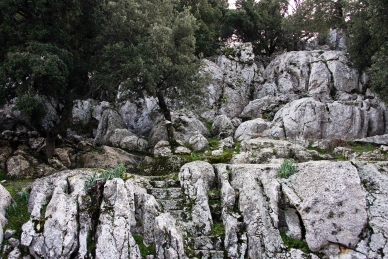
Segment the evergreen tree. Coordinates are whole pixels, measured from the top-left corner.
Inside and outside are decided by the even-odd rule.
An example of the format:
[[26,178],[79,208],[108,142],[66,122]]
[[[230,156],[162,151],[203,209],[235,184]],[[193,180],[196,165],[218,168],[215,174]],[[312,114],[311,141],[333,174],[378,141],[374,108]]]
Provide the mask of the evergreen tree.
[[[39,128],[42,124],[40,120],[45,112],[38,96],[46,96],[62,103],[66,101],[70,104],[75,93],[84,94],[87,80],[87,72],[90,67],[89,61],[93,51],[94,40],[98,32],[99,7],[102,0],[77,0],[73,1],[35,0],[2,0],[0,6],[0,104],[17,97],[16,106],[22,113],[33,118],[31,121],[38,131],[47,135],[48,139],[50,135],[55,135],[55,129],[47,129]],[[53,141],[51,137],[47,142],[48,150],[52,150]],[[47,157],[51,156],[51,151],[47,151]]]
[[[166,101],[166,97],[174,100],[178,97],[183,98],[191,98],[193,92],[200,90],[195,79],[200,63],[195,54],[195,32],[197,28],[196,21],[188,9],[181,11],[176,10],[177,2],[173,0],[118,0],[107,4],[106,11],[111,14],[110,19],[106,20],[103,37],[107,42],[98,56],[98,69],[94,72],[93,81],[97,87],[108,89],[119,85],[129,90],[133,95],[142,96],[151,96],[157,98],[159,106],[166,120],[171,122],[170,109]],[[172,127],[171,123],[166,125],[170,144],[174,146],[174,140]]]
[[216,54],[220,47],[223,43],[221,40],[221,25],[225,14],[227,10],[228,4],[226,0],[180,0],[178,7],[178,11],[183,11],[185,7],[190,9],[191,14],[195,17],[197,21],[198,29],[195,34],[196,40],[196,54],[198,55],[202,54],[206,57]]
[[288,2],[281,0],[262,0],[257,2],[254,0],[241,0],[236,2],[237,10],[230,10],[226,12],[223,38],[227,38],[233,35],[237,36],[240,41],[247,42],[252,42],[256,54],[263,54],[269,56],[277,50],[284,49],[286,45],[286,40],[284,32],[282,28],[282,22],[287,11]]

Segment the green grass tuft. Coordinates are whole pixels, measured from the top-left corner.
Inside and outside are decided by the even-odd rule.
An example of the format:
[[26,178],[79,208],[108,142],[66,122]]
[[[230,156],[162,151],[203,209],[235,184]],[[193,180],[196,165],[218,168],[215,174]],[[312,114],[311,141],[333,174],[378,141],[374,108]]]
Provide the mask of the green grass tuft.
[[223,224],[224,223],[216,223],[211,226],[211,235],[216,236],[221,236],[225,235],[225,228]]
[[311,253],[311,251],[308,246],[308,245],[305,241],[292,238],[288,236],[287,236],[285,232],[281,232],[281,236],[284,243],[289,249],[294,248],[294,249],[298,249],[302,251],[307,254]]
[[155,255],[156,251],[156,247],[151,245],[147,246],[143,243],[143,237],[139,235],[134,234],[133,237],[136,242],[138,245],[140,252],[142,258],[146,258],[147,255]]
[[29,191],[22,187],[18,186],[19,187],[11,186],[7,186],[5,187],[12,197],[12,201],[6,212],[6,217],[8,220],[8,222],[4,229],[11,229],[16,231],[17,238],[20,238],[22,225],[29,220],[30,214],[28,211],[28,207]]
[[287,159],[286,158],[280,167],[278,171],[278,176],[282,178],[287,178],[292,175],[296,173],[297,172],[297,168],[296,167],[290,160]]

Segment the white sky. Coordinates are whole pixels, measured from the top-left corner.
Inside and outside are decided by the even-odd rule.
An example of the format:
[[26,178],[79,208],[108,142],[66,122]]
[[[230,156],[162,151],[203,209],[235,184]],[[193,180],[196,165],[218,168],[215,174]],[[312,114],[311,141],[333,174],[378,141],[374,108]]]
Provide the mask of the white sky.
[[235,8],[234,3],[235,5],[236,0],[228,0],[229,4],[229,7],[233,9]]

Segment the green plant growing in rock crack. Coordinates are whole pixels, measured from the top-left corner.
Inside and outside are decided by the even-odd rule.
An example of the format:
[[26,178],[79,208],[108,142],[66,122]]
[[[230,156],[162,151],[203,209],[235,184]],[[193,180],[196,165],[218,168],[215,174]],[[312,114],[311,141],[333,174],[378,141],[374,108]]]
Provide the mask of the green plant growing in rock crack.
[[287,178],[292,175],[296,173],[297,172],[297,168],[296,167],[290,160],[286,159],[285,159],[281,166],[279,167],[278,172],[278,176],[282,178]]
[[138,245],[140,252],[142,258],[146,258],[149,255],[155,255],[156,251],[156,250],[155,246],[151,245],[148,246],[144,245],[143,238],[142,236],[134,234],[133,237],[136,242]]
[[122,178],[123,176],[126,172],[127,171],[125,165],[122,163],[120,163],[117,167],[105,170],[101,173],[99,174],[95,172],[90,176],[86,178],[85,185],[86,188],[88,189],[92,187],[97,179],[104,179],[105,181],[110,180],[116,178]]
[[28,221],[30,215],[28,211],[28,207],[29,191],[25,188],[18,187],[12,186],[7,186],[5,187],[12,197],[12,201],[7,210],[5,215],[8,220],[6,227],[7,229],[11,229],[16,230],[16,236],[20,237],[22,225]]

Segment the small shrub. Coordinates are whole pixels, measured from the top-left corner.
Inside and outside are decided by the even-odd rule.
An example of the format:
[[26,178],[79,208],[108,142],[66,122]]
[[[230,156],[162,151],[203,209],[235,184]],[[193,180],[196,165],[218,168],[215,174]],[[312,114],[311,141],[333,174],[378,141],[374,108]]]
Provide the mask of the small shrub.
[[148,246],[144,245],[143,241],[143,237],[139,235],[134,234],[133,237],[136,242],[138,245],[140,252],[142,258],[146,258],[147,255],[155,255],[156,251],[156,250],[155,246],[150,245]]
[[290,160],[287,159],[286,158],[280,167],[278,171],[278,173],[279,177],[283,178],[287,178],[292,175],[296,173],[297,172],[297,168],[296,167]]
[[20,187],[8,186],[6,188],[12,197],[12,201],[7,210],[5,215],[8,220],[8,222],[5,228],[17,230],[16,234],[19,239],[22,225],[28,221],[30,215],[28,211],[28,204],[29,192],[25,189],[21,189]]
[[288,236],[287,236],[285,232],[281,232],[281,236],[284,243],[290,250],[292,248],[302,250],[303,252],[308,254],[311,253],[310,248],[309,250],[308,244],[304,241],[295,239]]
[[225,228],[223,224],[224,223],[216,223],[211,226],[211,235],[216,236],[221,236],[225,235]]
[[110,180],[116,178],[122,178],[123,176],[126,172],[126,168],[124,164],[122,163],[120,163],[117,167],[110,169],[108,169],[99,174],[98,174],[95,172],[90,176],[86,178],[85,185],[86,189],[87,189],[91,188],[94,184],[96,180],[101,178],[107,180],[105,181]]

